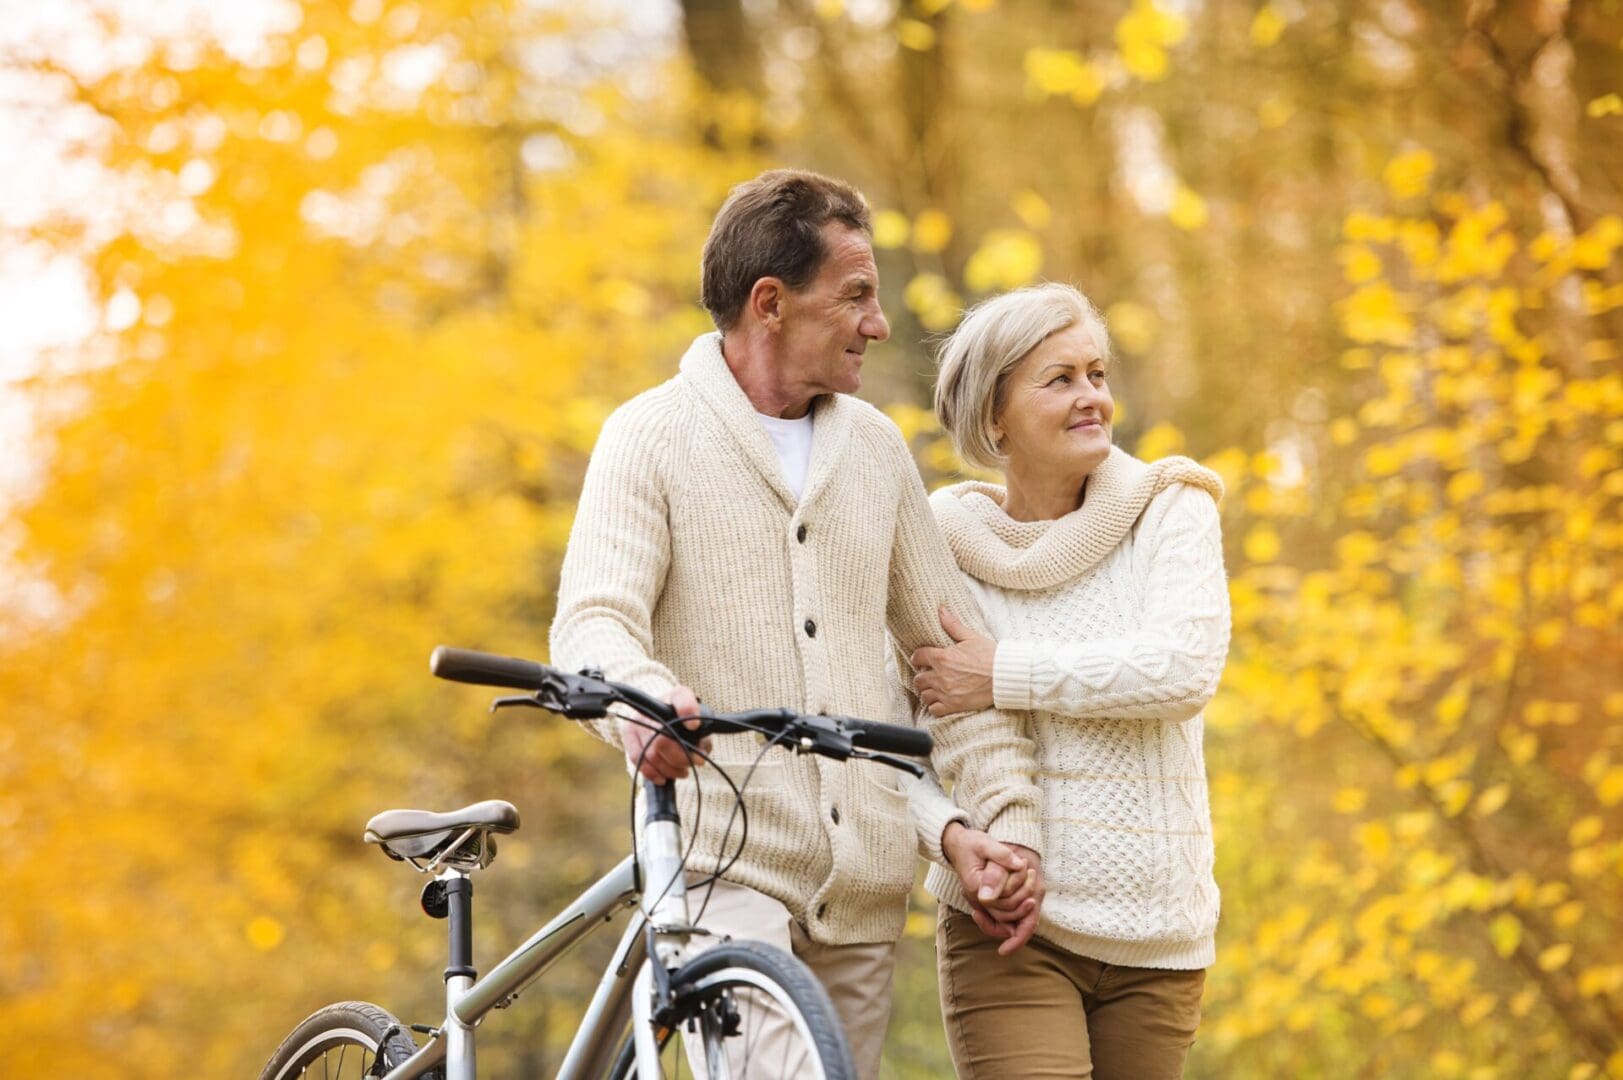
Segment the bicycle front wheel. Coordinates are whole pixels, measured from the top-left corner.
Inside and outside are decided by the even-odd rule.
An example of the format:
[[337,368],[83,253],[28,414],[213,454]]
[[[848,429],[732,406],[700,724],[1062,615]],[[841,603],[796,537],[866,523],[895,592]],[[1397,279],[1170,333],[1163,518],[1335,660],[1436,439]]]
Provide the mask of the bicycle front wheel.
[[854,1080],[856,1075],[845,1036],[827,992],[804,964],[778,948],[755,942],[734,941],[717,945],[694,958],[672,976],[672,987],[680,1008],[671,1025],[656,1033],[661,1047],[661,1078],[640,1077],[632,1039],[628,1035],[610,1075],[618,1080],[661,1080],[665,1077],[715,1077],[730,1080],[778,1080],[791,1077],[812,1080]]
[[416,1052],[416,1046],[391,1014],[376,1006],[362,1002],[345,1002],[323,1008],[306,1019],[283,1041],[261,1074],[261,1080],[292,1080],[303,1077],[320,1077],[324,1080],[364,1080],[381,1052],[387,1067],[395,1067]]

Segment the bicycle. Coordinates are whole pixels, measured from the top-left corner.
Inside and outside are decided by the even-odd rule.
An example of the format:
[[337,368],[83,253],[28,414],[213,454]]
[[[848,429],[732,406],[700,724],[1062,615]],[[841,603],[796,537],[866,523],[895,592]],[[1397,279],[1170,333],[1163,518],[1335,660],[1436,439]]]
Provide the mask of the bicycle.
[[[476,1027],[494,1010],[508,1007],[566,952],[621,913],[636,907],[562,1063],[557,1079],[664,1077],[663,1058],[676,1043],[675,1064],[702,1063],[709,1077],[802,1076],[844,1080],[855,1075],[842,1029],[825,990],[805,965],[786,952],[760,943],[726,940],[693,954],[692,938],[705,932],[690,921],[689,894],[675,786],[643,780],[644,826],[629,855],[480,979],[472,960],[472,873],[491,864],[496,836],[519,828],[518,811],[508,802],[489,800],[446,813],[397,809],[373,816],[363,838],[431,878],[422,893],[422,907],[431,917],[448,920],[449,958],[445,970],[446,1016],[439,1026],[406,1025],[375,1004],[347,1001],[316,1011],[285,1038],[261,1074],[261,1080],[288,1080],[321,1065],[323,1077],[474,1080]],[[439,646],[431,655],[430,672],[443,679],[527,691],[495,699],[490,708],[533,706],[576,720],[604,718],[613,705],[632,710],[631,719],[683,741],[695,754],[706,735],[754,731],[771,746],[843,760],[854,758],[876,761],[917,775],[923,770],[905,757],[929,755],[931,736],[915,728],[771,708],[723,715],[702,710],[696,730],[680,725],[672,706],[590,669],[574,675],[531,661]],[[768,1062],[752,1053],[770,1027],[781,1055]],[[748,836],[741,786],[722,773],[733,793]],[[429,1036],[419,1049],[409,1031]]]

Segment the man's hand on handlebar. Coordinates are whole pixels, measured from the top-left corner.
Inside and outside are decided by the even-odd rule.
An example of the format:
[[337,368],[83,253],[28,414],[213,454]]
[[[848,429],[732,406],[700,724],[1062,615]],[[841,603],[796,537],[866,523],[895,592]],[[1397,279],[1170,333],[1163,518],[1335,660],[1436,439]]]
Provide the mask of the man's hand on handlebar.
[[[666,734],[650,729],[650,720],[630,720],[622,718],[619,723],[624,747],[629,761],[642,775],[658,784],[686,777],[699,759]],[[676,710],[679,717],[686,718],[683,725],[692,731],[698,728],[699,702],[693,691],[684,685],[677,685],[665,698]],[[708,736],[698,744],[706,752],[710,751],[712,740]]]

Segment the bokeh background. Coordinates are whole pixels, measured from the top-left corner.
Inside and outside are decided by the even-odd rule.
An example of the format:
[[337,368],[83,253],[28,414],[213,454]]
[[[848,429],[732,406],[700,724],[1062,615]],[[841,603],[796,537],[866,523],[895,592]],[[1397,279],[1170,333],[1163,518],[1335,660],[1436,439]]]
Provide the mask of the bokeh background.
[[[930,344],[977,297],[1044,278],[1077,282],[1106,312],[1117,347],[1118,442],[1147,458],[1185,452],[1221,471],[1235,629],[1230,665],[1206,726],[1224,910],[1192,1077],[1623,1077],[1623,372],[1623,5],[1616,0],[617,0],[7,1],[0,50],[0,809],[9,874],[0,911],[0,1074],[127,1078],[254,1075],[286,1029],[325,1000],[373,998],[412,1021],[437,1020],[444,928],[417,913],[418,879],[358,842],[374,810],[511,798],[526,822],[480,882],[479,964],[486,967],[623,850],[626,787],[615,753],[560,720],[484,713],[486,694],[430,680],[424,660],[437,642],[540,657],[577,488],[600,422],[615,404],[665,377],[706,318],[696,304],[698,248],[728,186],[779,162],[841,174],[870,196],[892,341],[871,351],[863,395],[892,411],[932,486],[959,469],[929,418]],[[607,942],[596,943],[481,1032],[481,1059],[493,1076],[547,1075],[557,1065]],[[905,943],[887,1075],[949,1076],[935,996],[931,902],[920,893]]]

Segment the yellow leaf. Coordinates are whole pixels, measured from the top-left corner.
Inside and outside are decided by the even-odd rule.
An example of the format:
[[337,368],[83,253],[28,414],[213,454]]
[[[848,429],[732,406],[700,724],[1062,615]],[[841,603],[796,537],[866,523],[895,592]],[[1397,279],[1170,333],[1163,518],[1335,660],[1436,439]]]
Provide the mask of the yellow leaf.
[[907,243],[911,225],[906,215],[894,210],[881,210],[873,216],[873,246],[883,249],[897,248]]
[[1576,924],[1581,919],[1585,909],[1584,903],[1579,900],[1572,900],[1562,904],[1552,912],[1552,920],[1557,928],[1566,929]]
[[1623,801],[1623,765],[1614,765],[1604,770],[1595,786],[1596,797],[1603,806],[1612,807]]
[[245,934],[249,942],[253,947],[262,951],[274,950],[284,939],[285,933],[283,926],[278,920],[269,916],[261,915],[251,920],[245,928]]
[[1478,814],[1485,817],[1493,814],[1503,807],[1508,799],[1510,788],[1509,783],[1500,783],[1484,790],[1478,797],[1475,809]]
[[1538,748],[1538,736],[1532,732],[1518,731],[1507,727],[1501,732],[1500,742],[1511,762],[1517,765],[1525,765],[1536,756]]
[[1251,23],[1250,33],[1253,43],[1259,47],[1265,48],[1273,45],[1280,39],[1286,27],[1286,22],[1277,9],[1270,2],[1258,10]]
[[1355,342],[1406,346],[1413,340],[1414,328],[1411,318],[1404,309],[1408,301],[1383,281],[1362,285],[1349,297],[1336,304],[1344,332]]
[[1074,50],[1033,48],[1025,52],[1024,69],[1030,86],[1037,97],[1068,96],[1080,106],[1091,105],[1102,94],[1105,84],[1103,76],[1097,67]]
[[1043,261],[1042,248],[1036,237],[1028,231],[1013,229],[997,229],[987,233],[977,251],[970,257],[964,272],[965,283],[975,292],[1012,289],[1028,284],[1039,274]]
[[1575,822],[1569,831],[1569,844],[1573,847],[1580,847],[1591,842],[1600,836],[1603,828],[1602,819],[1597,815],[1589,815]]
[[1508,958],[1515,952],[1521,941],[1523,930],[1520,920],[1514,915],[1508,912],[1502,912],[1489,923],[1489,937],[1495,951],[1503,958]]
[[914,19],[900,19],[896,25],[897,41],[906,48],[917,51],[927,51],[935,45],[937,36],[934,28],[927,23]]
[[1569,961],[1573,952],[1573,945],[1566,943],[1560,943],[1547,948],[1539,954],[1537,962],[1541,970],[1548,972],[1559,969]]
[[1585,997],[1595,997],[1623,989],[1623,965],[1608,965],[1584,969],[1578,976],[1577,983],[1580,994]]
[[1432,154],[1424,149],[1417,149],[1397,156],[1388,163],[1383,173],[1383,181],[1394,196],[1400,198],[1409,198],[1424,194],[1429,187],[1431,175],[1436,163]]
[[1247,558],[1253,562],[1262,563],[1270,562],[1278,556],[1281,547],[1279,537],[1272,527],[1265,524],[1251,528],[1244,541],[1244,550]]
[[903,300],[907,307],[915,313],[923,327],[934,332],[949,329],[956,324],[961,315],[962,301],[940,274],[924,273],[915,276],[903,290]]
[[1122,300],[1110,306],[1105,313],[1111,336],[1117,344],[1130,353],[1143,353],[1153,345],[1157,329],[1157,319],[1152,310],[1142,304],[1129,300]]
[[1369,247],[1359,244],[1342,246],[1337,252],[1343,263],[1343,273],[1349,283],[1360,284],[1379,277],[1382,271],[1381,259]]
[[1596,98],[1589,101],[1586,106],[1586,114],[1591,118],[1599,118],[1609,116],[1623,116],[1623,95],[1614,92]]
[[1458,727],[1469,706],[1471,698],[1472,682],[1470,677],[1458,679],[1439,702],[1436,708],[1436,717],[1444,730],[1452,730]]
[[1352,814],[1360,812],[1365,806],[1367,802],[1367,790],[1357,787],[1345,787],[1338,790],[1332,801],[1332,807],[1337,813]]
[[1183,433],[1173,424],[1164,421],[1157,424],[1142,436],[1135,450],[1138,457],[1146,461],[1153,461],[1182,452],[1184,445]]
[[1206,202],[1198,193],[1180,183],[1174,194],[1172,203],[1168,213],[1168,219],[1176,226],[1187,231],[1193,231],[1205,225],[1209,217]]
[[1016,214],[1027,227],[1036,230],[1046,228],[1051,223],[1052,215],[1048,203],[1037,193],[1028,189],[1017,193],[1011,203]]
[[1461,1009],[1459,1014],[1461,1022],[1468,1026],[1476,1023],[1492,1013],[1498,1002],[1497,995],[1490,993],[1483,993],[1474,997]]
[[1277,96],[1270,96],[1262,101],[1258,107],[1258,119],[1265,128],[1273,129],[1281,127],[1294,115],[1295,109],[1287,100]]
[[936,209],[927,209],[917,216],[913,224],[913,248],[922,253],[931,254],[941,252],[950,241],[953,231],[952,220],[943,212]]

